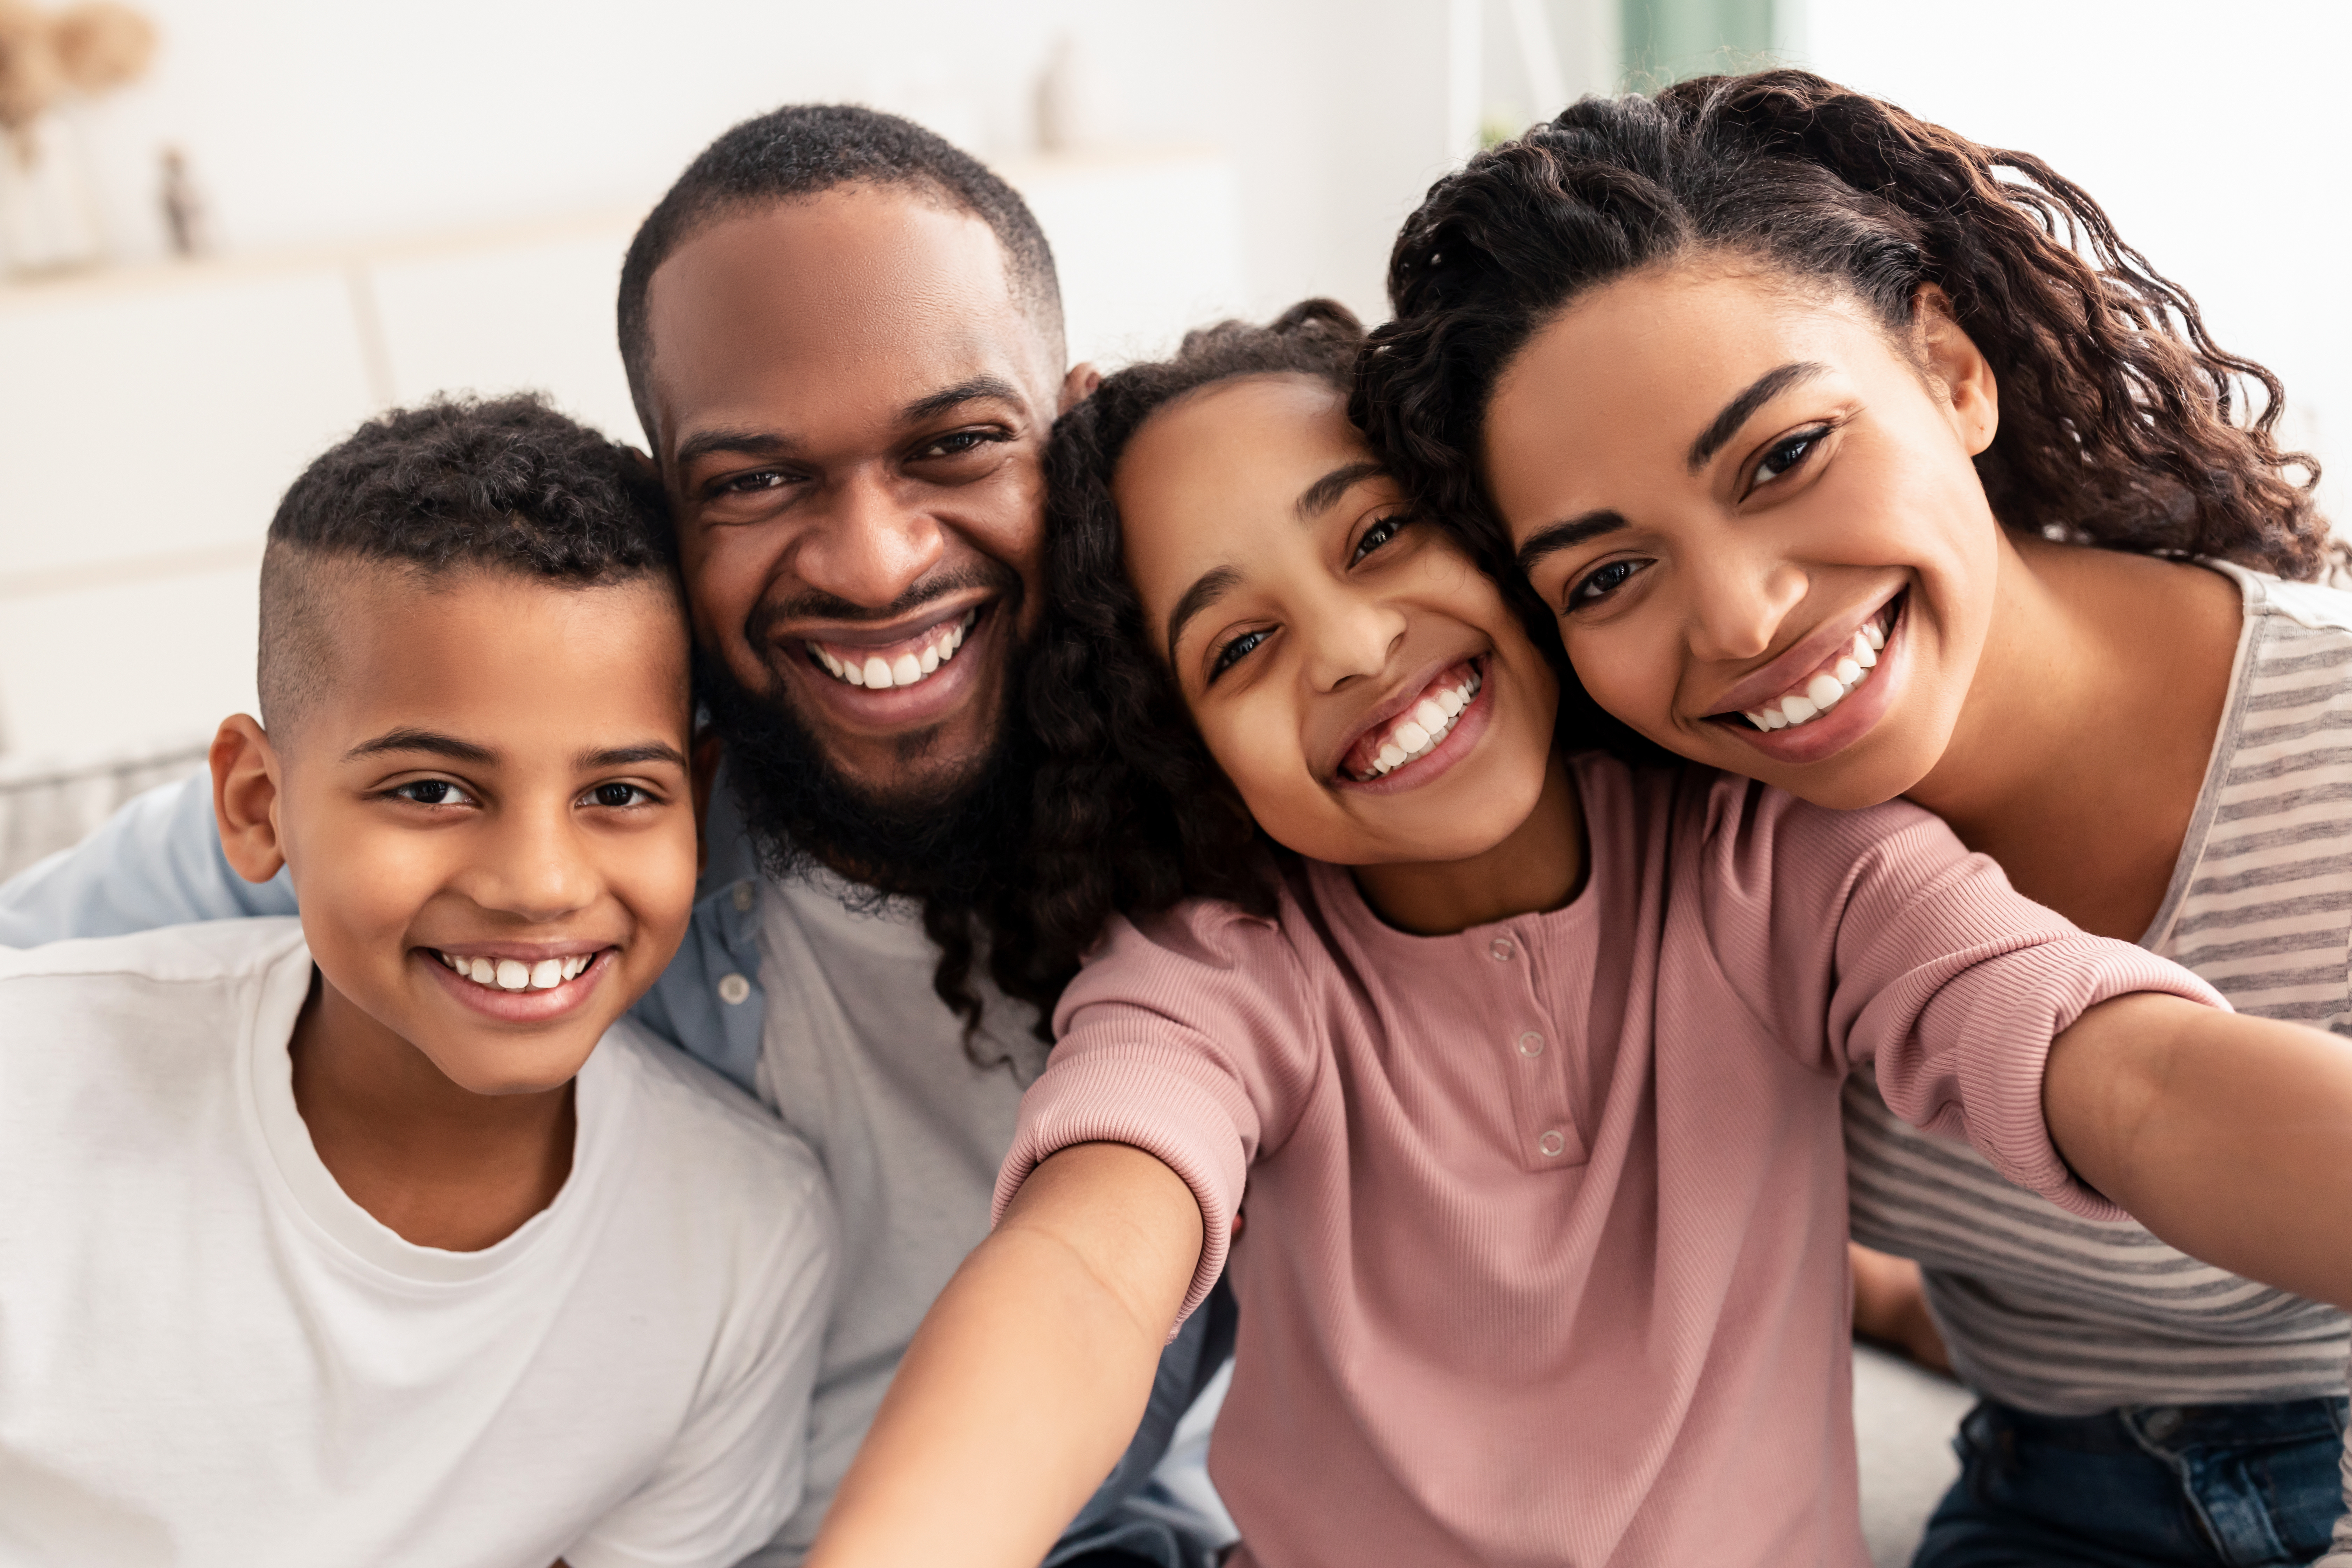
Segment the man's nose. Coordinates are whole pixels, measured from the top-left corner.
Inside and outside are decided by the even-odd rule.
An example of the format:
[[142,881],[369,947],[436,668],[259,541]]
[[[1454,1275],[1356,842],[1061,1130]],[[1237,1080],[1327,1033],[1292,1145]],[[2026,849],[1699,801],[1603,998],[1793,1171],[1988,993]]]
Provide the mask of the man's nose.
[[1803,600],[1808,587],[1804,573],[1793,564],[1780,561],[1760,562],[1728,552],[1709,562],[1695,574],[1688,637],[1693,654],[1701,659],[1728,661],[1756,658],[1769,650],[1790,612]]
[[820,513],[794,555],[796,574],[806,587],[876,611],[895,604],[941,560],[945,548],[943,531],[934,516],[876,475],[855,474],[839,482],[823,501]]

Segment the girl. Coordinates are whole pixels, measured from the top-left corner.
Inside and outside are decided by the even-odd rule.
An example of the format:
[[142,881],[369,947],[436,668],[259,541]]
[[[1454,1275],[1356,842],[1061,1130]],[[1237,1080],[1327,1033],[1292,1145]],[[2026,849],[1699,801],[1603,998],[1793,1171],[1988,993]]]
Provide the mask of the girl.
[[[935,1306],[833,1511],[811,1563],[1034,1564],[1133,1430],[1160,1342],[1223,1268],[1246,1187],[1251,1224],[1232,1260],[1243,1328],[1211,1467],[1246,1538],[1243,1563],[1861,1563],[1846,1381],[1840,1079],[1864,1060],[1905,1117],[1966,1135],[2021,1185],[2090,1215],[2126,1203],[2182,1241],[2330,1297],[2352,1298],[2352,1062],[2322,1035],[2196,1006],[2202,984],[2150,955],[2054,921],[1911,806],[1832,813],[1703,771],[1646,772],[1555,746],[1556,677],[1501,592],[1439,530],[1415,522],[1344,416],[1353,325],[1333,306],[1307,306],[1268,329],[1198,333],[1174,363],[1121,372],[1056,434],[1048,578],[1056,619],[1030,684],[1045,762],[1034,900],[1045,958],[1092,942],[1112,906],[1129,910],[1059,1003],[1060,1049],[1028,1099],[1000,1188],[1003,1222]],[[2309,1225],[2243,1223],[2284,1197]]]
[[[1841,808],[1906,797],[1939,814],[2024,892],[2092,931],[2135,941],[2200,971],[2247,1014],[2352,1027],[2346,954],[2352,933],[2352,597],[2303,584],[2325,560],[2309,460],[2274,447],[2278,382],[2207,340],[2193,303],[2121,242],[2095,202],[2030,155],[1993,151],[1816,78],[1790,71],[1685,83],[1651,98],[1587,100],[1437,185],[1398,240],[1391,278],[1399,314],[1368,359],[1360,407],[1411,488],[1468,530],[1484,560],[1523,565],[1587,692],[1668,750]],[[2191,1260],[2132,1225],[2073,1215],[2020,1191],[1985,1161],[1894,1121],[1858,1076],[1846,1102],[1856,1237],[1927,1262],[1929,1298],[1959,1374],[1985,1397],[1962,1431],[1966,1471],[1932,1523],[1916,1563],[2303,1563],[2327,1546],[2345,1415],[2343,1315]],[[2260,384],[2259,417],[2234,419],[2245,380]]]

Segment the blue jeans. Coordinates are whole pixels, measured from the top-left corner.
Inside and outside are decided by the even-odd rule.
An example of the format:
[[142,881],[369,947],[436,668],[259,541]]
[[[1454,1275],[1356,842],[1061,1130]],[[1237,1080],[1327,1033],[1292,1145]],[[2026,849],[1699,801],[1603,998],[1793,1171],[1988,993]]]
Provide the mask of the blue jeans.
[[2308,1563],[2327,1550],[2332,1525],[2342,1509],[2338,1467],[2347,1415],[2344,1398],[2238,1405],[2140,1405],[2084,1417],[2045,1417],[1988,1401],[1969,1412],[1956,1439],[1963,1473],[1930,1521],[1912,1568],[2260,1568]]

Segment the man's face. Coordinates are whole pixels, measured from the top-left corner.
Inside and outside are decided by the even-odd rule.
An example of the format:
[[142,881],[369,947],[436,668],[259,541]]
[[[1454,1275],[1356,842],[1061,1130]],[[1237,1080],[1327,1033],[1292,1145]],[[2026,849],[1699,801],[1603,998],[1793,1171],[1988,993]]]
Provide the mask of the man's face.
[[690,237],[653,273],[647,296],[654,437],[677,519],[697,638],[738,686],[786,711],[844,782],[869,800],[904,805],[947,797],[979,773],[994,750],[1008,705],[1012,657],[1038,616],[1043,446],[1065,396],[1060,346],[1015,301],[1003,249],[985,223],[912,192],[855,185],[714,221]]

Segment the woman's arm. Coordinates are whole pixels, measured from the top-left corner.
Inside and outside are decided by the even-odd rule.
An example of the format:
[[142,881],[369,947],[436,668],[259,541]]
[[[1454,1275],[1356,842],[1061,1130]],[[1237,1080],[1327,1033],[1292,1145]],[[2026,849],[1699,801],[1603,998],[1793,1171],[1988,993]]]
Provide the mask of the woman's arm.
[[2352,1310],[2352,1043],[2303,1026],[2222,1012],[2168,995],[2137,993],[2093,1006],[2053,1040],[2043,1080],[2043,1108],[2053,1142],[2074,1173],[2174,1247],[2210,1263],[2308,1298]]
[[1034,1568],[1122,1453],[1144,1410],[1160,1349],[1194,1275],[1204,1237],[1201,1209],[1187,1184],[1156,1157],[1124,1144],[1091,1143],[1065,1148],[1030,1173],[995,1231],[968,1258],[926,1317],[830,1510],[807,1568],[930,1568],[950,1562],[976,1568]]

